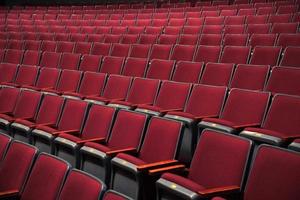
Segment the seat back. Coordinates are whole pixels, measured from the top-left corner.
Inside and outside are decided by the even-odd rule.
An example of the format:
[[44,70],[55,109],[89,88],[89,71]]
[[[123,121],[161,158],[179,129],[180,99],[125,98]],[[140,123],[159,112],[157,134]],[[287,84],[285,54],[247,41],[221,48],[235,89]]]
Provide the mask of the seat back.
[[34,91],[24,90],[22,90],[17,100],[13,114],[15,118],[30,119],[34,119],[42,97],[42,93]]
[[102,94],[102,92],[104,88],[107,76],[106,75],[106,74],[101,73],[89,72],[85,72],[81,81],[80,86],[78,92],[79,93],[82,95],[87,96],[96,96],[100,94]]
[[0,113],[12,113],[15,107],[20,91],[18,88],[4,87],[5,88],[1,88],[0,93]]
[[20,64],[22,60],[24,52],[25,51],[13,49],[7,49],[5,55],[3,62],[7,63],[16,64]]
[[61,57],[61,54],[59,53],[45,51],[42,55],[42,57],[40,63],[40,67],[57,68],[58,68]]
[[99,199],[102,195],[106,188],[105,184],[100,181],[100,180],[89,174],[79,170],[73,169],[69,172],[69,173],[62,189],[58,198],[60,200],[69,200],[76,199],[80,200],[95,199]]
[[203,66],[203,62],[195,62],[183,61],[179,61],[178,63],[177,61],[172,79],[174,81],[181,82],[194,83],[198,83],[202,72]]
[[33,165],[36,156],[38,151],[36,147],[17,141],[13,141],[10,145],[6,154],[6,155],[1,163],[0,173],[1,177],[0,186],[0,191],[5,192],[3,191],[15,190],[22,191],[26,180]]
[[[188,178],[206,188],[214,188],[223,187],[231,185],[242,187],[244,178],[248,163],[250,159],[252,148],[252,143],[250,140],[232,135],[219,132],[207,129],[201,134],[200,139],[195,151],[191,165],[189,174]],[[222,166],[218,163],[223,159]]]
[[15,83],[22,86],[26,85],[30,85],[28,86],[34,85],[35,82],[37,77],[39,68],[34,66],[20,66],[18,72],[17,76],[16,77]]
[[266,65],[249,65],[239,64],[236,68],[232,79],[230,85],[231,88],[237,88],[255,90],[263,90],[265,86],[270,69],[270,67]]
[[148,127],[139,155],[139,158],[147,163],[156,162],[175,159],[178,144],[181,138],[182,123],[172,120],[170,120],[158,117],[153,117],[150,121]]
[[191,84],[174,82],[170,81],[163,81],[160,89],[159,93],[155,102],[155,106],[157,106],[164,110],[175,109],[183,110],[183,109],[185,105],[191,89]]
[[134,58],[128,57],[125,62],[123,70],[122,75],[126,76],[139,77],[144,77],[148,64],[148,60],[146,59],[138,58]]
[[125,99],[127,95],[129,89],[131,85],[132,79],[131,77],[115,75],[110,75],[107,82],[102,96],[108,99]]
[[142,58],[148,58],[149,53],[151,48],[151,46],[147,44],[134,44],[132,45],[131,46],[131,50],[129,56],[129,57]]
[[196,46],[190,45],[177,45],[179,44],[175,45],[170,59],[178,61],[191,61],[193,60],[196,48]]
[[59,131],[69,130],[80,131],[84,121],[85,116],[87,111],[88,105],[88,103],[84,101],[71,99],[67,99],[65,102],[61,116],[59,120],[58,127],[57,125]]
[[[257,198],[278,200],[283,199],[296,199],[300,198],[297,186],[299,183],[299,173],[300,157],[298,153],[287,150],[269,146],[265,145],[259,147],[254,160],[254,163],[251,169],[245,190],[244,197],[246,199],[257,199]],[[278,190],[274,191],[274,188],[279,188]],[[262,188],[264,192],[261,192]]]
[[161,59],[168,60],[170,56],[173,46],[172,45],[158,44],[154,44],[152,47],[151,52],[149,56],[149,58],[150,60],[155,59]]
[[250,54],[251,47],[235,46],[226,46],[223,51],[222,58],[221,56],[220,62],[225,63],[243,64],[246,64],[248,61]]
[[298,47],[287,47],[284,52],[283,55],[283,57],[281,61],[280,66],[285,66],[296,67],[300,67],[300,59],[297,57],[300,53],[300,48]]
[[24,57],[22,63],[24,65],[29,65],[38,66],[40,62],[41,53],[38,51],[31,50],[27,50],[26,52],[25,50]]
[[249,64],[260,65],[268,65],[272,66],[277,65],[280,57],[281,51],[281,47],[266,47],[258,46],[254,48]]
[[0,72],[1,70],[0,77],[0,82],[13,82],[15,79],[16,73],[17,75],[18,66],[15,64],[5,63],[1,63],[0,66]]
[[51,68],[41,68],[40,71],[37,81],[35,85],[36,87],[41,88],[54,88],[58,82],[61,71],[57,69]]
[[300,85],[300,70],[296,68],[290,67],[274,67],[271,72],[271,74],[267,84],[265,90],[274,93],[281,93],[293,95],[300,95],[300,88],[296,86]]
[[112,107],[102,105],[98,105],[94,104],[90,109],[82,132],[82,139],[100,138],[105,137],[103,138],[108,138],[110,132],[113,124],[114,117],[116,113],[116,109]]
[[221,54],[222,48],[221,46],[210,46],[200,45],[199,44],[198,49],[195,55],[194,61],[197,62],[205,62],[203,63],[212,62],[218,62]]
[[0,134],[0,162],[1,164],[2,160],[6,154],[10,144],[12,140],[13,139],[9,136],[4,134]]
[[118,113],[109,139],[107,145],[111,150],[123,149],[128,148],[134,148],[138,149],[141,143],[145,127],[146,127],[147,119],[147,115],[140,113],[130,111],[126,110],[120,110]]
[[123,57],[119,57],[107,56],[103,58],[103,60],[100,71],[101,73],[114,74],[121,74],[121,73],[123,66],[124,62],[124,58]]
[[79,65],[80,59],[80,54],[70,53],[63,53],[61,58],[60,63],[59,65],[61,69],[77,70]]
[[82,72],[74,70],[63,70],[60,77],[58,84],[56,88],[57,91],[62,92],[75,92],[77,89],[79,85],[81,79],[82,73]]
[[148,78],[158,79],[163,80],[168,80],[170,79],[173,72],[175,61],[164,60],[156,59],[152,59],[150,63],[146,76]]
[[249,90],[237,89],[231,89],[220,118],[230,121],[237,125],[242,124],[253,124],[260,125],[266,113],[267,108],[269,101],[271,95],[267,92],[262,92]]
[[228,86],[232,75],[234,70],[234,66],[233,64],[225,63],[209,63],[211,62],[207,63],[204,69],[200,82],[202,84],[212,85],[219,86]]
[[79,70],[84,71],[91,71],[95,72],[99,71],[100,63],[101,65],[102,56],[92,55],[83,55],[81,59],[80,65],[79,66]]
[[[29,199],[34,200],[43,199],[47,200],[56,199],[59,194],[59,192],[67,175],[70,165],[66,162],[56,157],[52,156],[48,154],[42,153],[38,157],[32,170],[20,199],[24,200]],[[47,184],[43,184],[45,180],[47,180]]]
[[130,49],[130,45],[128,44],[123,44],[115,43],[114,45],[113,43],[112,49],[110,54],[111,56],[122,57],[127,57],[129,53]]

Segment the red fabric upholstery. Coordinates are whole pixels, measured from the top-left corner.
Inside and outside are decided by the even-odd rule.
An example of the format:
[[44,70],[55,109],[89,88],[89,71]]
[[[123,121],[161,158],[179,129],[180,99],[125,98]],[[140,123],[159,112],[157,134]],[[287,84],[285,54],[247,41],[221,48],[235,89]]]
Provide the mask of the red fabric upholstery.
[[172,74],[175,62],[173,61],[166,60],[152,59],[148,69],[146,77],[149,78],[164,80],[168,80],[171,78],[171,74]]
[[12,113],[14,109],[20,90],[16,88],[1,88],[0,93],[0,113]]
[[194,61],[199,62],[205,62],[203,63],[212,62],[218,62],[221,54],[221,46],[210,46],[200,45],[198,48],[198,49],[195,56]]
[[188,179],[181,176],[169,173],[166,173],[162,175],[161,178],[163,178],[174,183],[186,188],[192,191],[197,192],[202,190],[205,189],[204,187],[191,180]]
[[173,77],[172,78],[173,81],[181,82],[194,83],[198,83],[203,67],[203,63],[197,63],[185,61],[178,61],[176,65]]
[[100,71],[101,73],[114,74],[120,74],[123,66],[124,60],[123,56],[122,58],[120,57],[107,56],[103,58],[103,60]]
[[225,63],[207,63],[203,72],[202,77],[200,81],[201,84],[213,85],[218,86],[228,86],[234,69],[234,65],[233,64]]

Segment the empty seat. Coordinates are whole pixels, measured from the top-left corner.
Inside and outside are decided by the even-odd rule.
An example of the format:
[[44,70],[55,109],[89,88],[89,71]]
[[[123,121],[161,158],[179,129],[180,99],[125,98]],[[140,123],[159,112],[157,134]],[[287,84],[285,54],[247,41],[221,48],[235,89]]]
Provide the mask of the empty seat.
[[24,42],[24,50],[31,50],[38,51],[40,50],[41,42],[42,41],[31,40],[27,40],[25,41]]
[[270,69],[270,67],[266,65],[251,65],[239,64],[237,66],[231,81],[230,86],[232,88],[237,88],[255,90],[263,90],[265,86],[268,76]]
[[170,79],[173,72],[173,68],[174,68],[175,61],[161,60],[157,59],[153,59],[150,64],[146,75],[147,78],[151,78],[163,80],[168,80]]
[[268,15],[250,15],[246,17],[246,19],[245,23],[248,24],[266,24],[268,19]]
[[245,32],[246,26],[244,25],[226,25],[224,28],[224,34],[244,34]]
[[224,21],[224,17],[206,17],[205,20],[204,25],[223,25]]
[[215,46],[199,45],[195,55],[194,60],[196,62],[205,62],[203,63],[212,62],[218,62],[221,54],[222,48],[221,46]]
[[[178,122],[171,120],[161,118],[157,117],[153,117],[149,123],[149,124],[144,141],[136,157],[123,153],[119,154],[114,158],[112,160],[112,180],[111,184],[113,189],[132,198],[137,199],[145,195],[150,198],[151,193],[141,193],[147,188],[143,187],[142,181],[146,176],[141,177],[139,172],[147,172],[151,169],[166,166],[166,164],[174,162],[177,144],[178,144],[182,125]],[[133,182],[132,187],[128,188],[124,183],[128,183]],[[152,185],[149,189],[154,187],[154,183],[149,181],[147,184]],[[132,165],[136,171],[131,168]],[[136,180],[136,175],[138,177]]]
[[[139,27],[133,26],[129,26],[128,29],[128,33],[126,34],[130,34],[135,35],[136,34],[140,34],[144,33],[145,29],[145,27],[143,26],[137,26]],[[138,23],[138,20],[137,21]]]
[[42,91],[48,93],[61,94],[65,92],[75,92],[79,86],[82,74],[82,72],[81,71],[73,70],[63,70],[61,73],[59,80],[55,88],[53,89],[42,89]]
[[299,87],[296,86],[299,84],[300,71],[298,68],[284,67],[274,67],[271,72],[271,74],[267,84],[265,90],[274,93],[280,93],[294,95],[300,95],[300,92]]
[[166,44],[173,45],[177,43],[178,35],[173,35],[163,34],[161,35],[160,36],[158,42],[160,44]]
[[27,65],[38,66],[40,61],[41,55],[42,54],[38,51],[28,50],[26,52],[25,50],[24,57],[22,63],[23,65]]
[[219,86],[228,86],[230,82],[234,69],[234,65],[229,63],[214,63],[208,62],[210,63],[207,63],[203,71],[203,73],[200,82],[202,84],[212,85]]
[[4,85],[18,87],[26,86],[26,85],[30,86],[34,85],[35,82],[37,78],[39,68],[38,68],[34,66],[22,66],[20,67],[19,67],[17,75],[13,83],[2,83],[2,85]]
[[102,58],[102,56],[92,55],[86,55],[88,54],[81,56],[81,61],[79,66],[79,70],[84,71],[90,71],[95,72],[99,71],[100,66]]
[[243,25],[245,22],[245,16],[229,16],[225,18],[224,23],[226,25]]
[[121,35],[106,34],[104,38],[104,43],[119,43],[120,39],[121,39]]
[[132,82],[132,77],[123,76],[117,75],[110,75],[108,79],[104,90],[101,96],[99,97],[89,97],[89,96],[84,100],[91,102],[93,102],[99,104],[104,104],[114,100],[124,100],[126,97]]
[[281,53],[281,47],[266,47],[258,46],[254,48],[249,64],[260,65],[268,65],[273,66],[278,64],[280,55]]
[[179,61],[178,63],[177,61],[172,79],[174,81],[181,82],[194,83],[198,83],[200,78],[200,76],[202,73],[203,66],[203,62],[193,62],[183,61]]
[[122,57],[105,56],[103,59],[103,60],[100,71],[101,73],[114,74],[121,74],[121,71],[123,67],[124,62],[124,58]]
[[22,60],[24,52],[22,50],[8,49],[7,49],[5,53],[5,55],[3,61],[3,62],[7,63],[16,64],[20,64]]
[[[20,140],[26,142],[30,142],[31,140],[30,135],[31,137],[30,132],[37,126],[46,124],[50,125],[54,125],[56,124],[58,120],[63,106],[64,100],[63,98],[59,96],[49,95],[44,95],[43,99],[36,117],[31,119],[17,119],[12,123],[11,128],[11,135],[13,135],[15,139]],[[49,112],[50,109],[53,112]]]
[[201,34],[200,38],[199,39],[199,45],[205,45],[216,46],[220,46],[222,43],[222,35],[220,34]]
[[57,43],[56,52],[63,53],[65,52],[72,53],[74,48],[74,43],[72,42],[66,42],[62,41]]
[[161,26],[155,27],[157,26],[146,26],[145,30],[145,34],[161,34],[163,30],[163,27]]
[[249,41],[249,45],[253,48],[255,48],[257,46],[274,46],[277,38],[277,35],[275,34],[252,34],[252,35]]
[[[147,120],[147,116],[143,114],[131,111],[125,110],[120,110],[117,115],[109,139],[104,142],[100,144],[89,142],[85,143],[83,147],[80,151],[84,158],[84,162],[83,165],[87,165],[91,164],[91,159],[95,163],[96,159],[98,161],[95,167],[100,172],[96,172],[95,168],[92,173],[108,184],[110,180],[110,176],[111,172],[109,163],[112,158],[117,155],[117,152],[126,152],[126,150],[137,151],[140,145],[146,126]],[[90,153],[92,149],[96,153]],[[129,125],[130,129],[127,128]],[[104,156],[99,156],[99,154],[102,155]]]
[[122,38],[121,39],[120,43],[125,44],[133,44],[137,43],[138,39],[139,39],[139,35],[137,34],[124,34]]
[[[40,154],[37,159],[29,176],[25,186],[22,192],[15,192],[9,197],[15,197],[20,195],[22,199],[29,199],[36,200],[41,198],[46,199],[55,199],[58,197],[59,191],[62,186],[69,169],[69,164],[64,161],[57,158],[53,156],[46,154]],[[49,184],[43,184],[43,182],[46,178],[49,182]],[[50,169],[53,173],[48,173]]]
[[278,14],[274,15],[274,14],[269,16],[268,23],[286,23],[290,22],[292,17],[291,13],[287,14]]
[[60,62],[61,56],[61,54],[60,53],[50,52],[45,51],[44,53],[43,51],[42,57],[40,63],[40,67],[54,68],[58,68]]
[[70,200],[75,198],[79,200],[90,200],[99,198],[102,195],[106,188],[105,184],[103,183],[98,179],[97,179],[89,174],[75,169],[74,169],[69,172],[66,180],[58,198],[58,199],[63,200]]
[[187,34],[196,35],[200,34],[202,30],[202,26],[187,26],[187,25],[183,27],[182,34]]
[[79,100],[67,99],[65,103],[59,120],[56,124],[46,125],[39,125],[31,132],[32,136],[32,143],[40,149],[38,150],[45,152],[52,153],[54,152],[53,145],[53,140],[60,134],[64,133],[71,134],[78,133],[82,126],[88,106],[87,102]]
[[296,56],[298,56],[300,52],[300,48],[298,47],[287,47],[283,53],[283,55],[282,59],[280,63],[280,66],[285,66],[296,67],[300,67],[300,59]]
[[176,44],[178,45],[175,45],[170,59],[177,61],[191,61],[193,60],[196,48],[196,46],[188,45],[182,45]]
[[94,43],[93,48],[92,46],[91,54],[94,55],[108,56],[110,54],[111,44],[107,43]]
[[40,50],[43,51],[55,52],[56,48],[56,44],[57,45],[55,41],[43,41],[41,45]]
[[178,41],[178,44],[185,45],[196,45],[198,42],[198,35],[186,34],[181,34],[181,35]]
[[60,64],[59,65],[61,69],[76,70],[77,70],[79,65],[80,59],[80,54],[70,53],[63,53],[60,60]]
[[271,33],[277,34],[288,33],[296,33],[298,29],[298,23],[274,23],[272,28]]
[[10,83],[14,82],[15,78],[17,73],[18,67],[16,64],[4,63],[0,63],[0,71],[1,69],[0,77],[0,81],[1,83],[5,82],[6,83]]
[[122,75],[136,77],[144,77],[145,74],[147,69],[148,64],[148,60],[147,59],[139,58],[134,58],[128,57],[125,62],[124,67],[122,73]]
[[89,54],[91,50],[92,46],[92,44],[87,42],[78,42],[75,44],[74,53],[81,54]]
[[182,111],[186,103],[186,101],[191,89],[191,84],[174,82],[170,81],[163,81],[159,92],[154,104],[152,105],[141,105],[137,107],[136,111],[143,112],[152,115],[164,115],[166,112],[171,111]]
[[[201,136],[197,147],[190,167],[188,171],[188,175],[185,177],[171,173],[164,173],[160,179],[156,182],[158,199],[184,199],[203,198],[215,195],[223,192],[218,190],[230,185],[235,186],[227,190],[238,192],[242,186],[245,175],[243,172],[246,170],[252,150],[252,144],[250,140],[227,134],[210,130],[205,130]],[[183,169],[184,165],[178,165],[173,167],[176,169]],[[224,165],[219,165],[219,160],[224,160]],[[161,173],[169,171],[161,169]],[[213,156],[216,159],[208,159]]]
[[248,42],[248,34],[226,34],[224,38],[223,45],[225,46],[229,45],[227,46],[246,46]]
[[[87,40],[88,42],[92,42],[103,43],[104,39],[104,36],[106,35],[102,34],[89,34]],[[84,39],[80,40],[76,40],[78,43],[79,41],[83,42],[86,40]],[[80,35],[82,35],[81,33]]]
[[[24,186],[38,151],[35,147],[22,143],[18,141],[13,141],[10,145],[7,152],[5,157],[1,163],[1,167],[0,174],[1,175],[0,188],[1,194],[5,194],[5,193],[10,191],[21,192]],[[4,145],[0,147],[2,148],[7,147],[7,144],[2,143],[4,139],[5,140],[10,141],[9,137],[3,136],[5,135],[0,135],[2,141],[0,143]],[[21,157],[23,159],[17,159]]]
[[111,100],[110,105],[118,108],[122,108],[127,109],[134,108],[138,105],[143,104],[152,105],[154,102],[158,93],[161,81],[156,79],[135,78],[133,81],[132,85],[125,100],[126,101],[112,101]]
[[121,44],[115,43],[117,44],[113,44],[112,49],[110,55],[112,56],[123,57],[127,57],[129,53],[130,49],[130,45],[128,44]]
[[248,61],[250,54],[251,47],[241,46],[225,46],[223,52],[222,56],[221,57],[220,62],[225,63],[243,64],[246,64]]
[[71,98],[84,98],[88,96],[97,96],[102,93],[103,90],[105,85],[106,79],[107,78],[106,74],[100,73],[91,72],[87,71],[88,72],[85,72],[82,79],[80,83],[80,86],[77,92],[63,92],[63,96]]
[[277,41],[276,45],[278,46],[282,46],[280,47],[285,48],[289,46],[300,46],[300,35],[298,34],[280,34]]
[[277,10],[277,14],[283,14],[296,13],[298,10],[298,5],[281,5],[283,6],[279,6]]
[[197,144],[197,139],[198,131],[196,125],[200,121],[205,117],[209,116],[214,117],[218,117],[224,104],[227,93],[227,88],[220,86],[212,86],[199,84],[194,86],[188,101],[185,107],[183,112],[168,112],[164,117],[183,122],[184,124],[184,134],[182,137],[182,143],[180,146],[180,151],[178,159],[188,165],[191,161],[194,150]]
[[0,162],[1,160],[1,163],[4,158],[7,152],[7,150],[12,140],[12,138],[7,135],[3,134],[0,134]]
[[206,25],[204,26],[203,26],[202,30],[202,34],[222,34],[224,26],[223,28],[223,25]]
[[127,196],[125,196],[125,195],[118,192],[111,190],[109,190],[104,194],[103,199],[104,200],[109,200],[117,198],[120,200],[129,200],[131,199]]
[[7,43],[6,48],[9,49],[22,50],[23,48],[23,41],[21,40],[11,40],[13,39],[7,41]]
[[[299,196],[296,185],[298,184],[298,179],[295,179],[298,173],[299,158],[299,154],[288,150],[274,147],[266,145],[261,145],[258,149],[252,166],[250,172],[247,182],[244,194],[244,199],[258,199],[258,198],[279,200],[280,199],[285,198],[293,200],[299,198]],[[259,193],[261,188],[264,188],[264,194]],[[280,188],[280,191],[274,191],[274,188]],[[225,200],[222,198],[213,198],[213,200],[216,200],[220,199]],[[295,174],[295,176],[290,176],[290,173]],[[282,173],[278,174],[279,171],[282,171]],[[288,165],[285,163],[289,163]]]
[[168,60],[170,56],[171,52],[173,48],[173,45],[156,44],[154,44],[153,46],[152,44],[151,52],[149,56],[149,58],[150,60],[155,59],[161,59]]
[[0,118],[1,120],[0,124],[2,131],[2,132],[6,133],[9,129],[10,124],[16,120],[17,119],[32,119],[35,117],[42,95],[41,93],[33,91],[22,90],[16,102],[15,107],[12,113],[4,113],[0,114]]
[[157,38],[158,38],[156,34],[141,34],[140,37],[139,42],[137,43],[142,44],[155,44],[157,40]]
[[146,44],[134,44],[132,45],[131,46],[131,50],[129,56],[129,57],[142,58],[148,58],[149,53],[151,48],[151,46]]
[[253,126],[257,126],[261,125],[263,119],[269,102],[270,96],[269,92],[264,92],[248,90],[238,89],[231,89],[223,110],[219,119],[213,118],[204,118],[198,125],[200,131],[206,128],[210,128],[215,130],[219,130],[231,133],[239,132],[244,128]]

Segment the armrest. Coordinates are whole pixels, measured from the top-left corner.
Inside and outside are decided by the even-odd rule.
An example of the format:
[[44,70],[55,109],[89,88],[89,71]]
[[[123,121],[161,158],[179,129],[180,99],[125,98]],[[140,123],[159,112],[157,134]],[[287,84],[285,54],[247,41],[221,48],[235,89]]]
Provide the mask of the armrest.
[[181,111],[183,110],[179,108],[177,109],[167,109],[163,110],[163,109],[159,111],[163,113],[175,111]]
[[240,187],[238,186],[224,186],[226,187],[222,187],[207,189],[200,191],[198,191],[198,194],[202,197],[206,197],[204,198],[215,196],[224,195],[234,193],[236,193],[240,191]]
[[137,167],[138,170],[149,170],[153,168],[163,167],[165,166],[177,164],[179,162],[176,160],[165,160],[167,161],[163,161],[152,163],[147,164],[138,166]]
[[155,169],[149,170],[149,175],[154,175],[161,174],[166,172],[170,172],[176,170],[183,170],[185,169],[185,165],[181,164],[177,165],[176,165],[165,167]]
[[20,193],[19,192],[18,190],[8,190],[6,191],[0,192],[0,198],[4,198],[9,197],[16,196]]
[[115,156],[119,153],[136,153],[137,151],[137,149],[135,148],[124,148],[126,149],[122,149],[105,152],[107,153],[105,154],[111,157],[114,157]]
[[79,131],[80,130],[68,130],[64,131],[57,131],[50,134],[57,135],[64,133],[71,134],[76,134],[77,133],[78,135]]
[[88,142],[100,142],[105,140],[107,138],[104,137],[100,137],[102,138],[98,138],[88,139],[75,142],[78,144],[82,144]]
[[29,126],[29,128],[31,128],[39,126],[50,126],[55,124],[51,123],[44,123],[42,124],[34,124]]
[[195,118],[196,120],[200,120],[204,118],[216,118],[219,116],[217,115],[208,115],[206,116],[196,116]]
[[258,123],[251,123],[249,124],[245,124],[237,126],[233,126],[235,127],[233,128],[240,129],[247,127],[258,127],[261,125]]

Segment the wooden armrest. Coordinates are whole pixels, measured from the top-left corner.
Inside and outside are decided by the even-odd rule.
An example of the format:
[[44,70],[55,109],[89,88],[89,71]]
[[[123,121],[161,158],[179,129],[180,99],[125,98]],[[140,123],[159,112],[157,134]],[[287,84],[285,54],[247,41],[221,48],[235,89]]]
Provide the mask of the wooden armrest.
[[185,169],[185,165],[181,164],[177,165],[174,165],[166,167],[159,168],[155,169],[149,170],[149,175],[154,175],[161,174],[167,172],[169,172],[175,170],[183,170]]
[[104,137],[100,137],[102,138],[96,138],[88,139],[75,142],[78,144],[82,144],[88,142],[100,142],[105,140],[107,138]]
[[165,160],[167,161],[163,161],[152,163],[146,164],[138,166],[137,167],[138,170],[149,170],[149,169],[161,167],[170,165],[174,165],[178,163],[178,161],[176,160]]
[[207,189],[200,191],[198,191],[198,193],[201,197],[205,197],[205,198],[213,196],[225,195],[226,194],[235,193],[240,191],[240,187],[238,186],[224,186],[226,187],[222,187]]
[[246,124],[235,126],[234,127],[234,128],[239,129],[247,127],[257,127],[261,125],[258,123],[252,123],[250,124]]
[[182,109],[167,109],[163,110],[163,109],[159,111],[159,112],[163,113],[177,111],[182,111]]
[[50,134],[57,135],[64,133],[69,134],[74,134],[75,136],[76,132],[78,135],[79,131],[80,130],[67,130],[63,131],[57,131]]
[[126,148],[124,149],[114,150],[106,152],[106,155],[113,157],[119,153],[131,153],[129,152],[133,153],[136,153],[137,151],[137,149],[135,148]]
[[19,190],[9,190],[1,192],[0,193],[0,198],[4,198],[13,196],[17,196],[19,194]]

